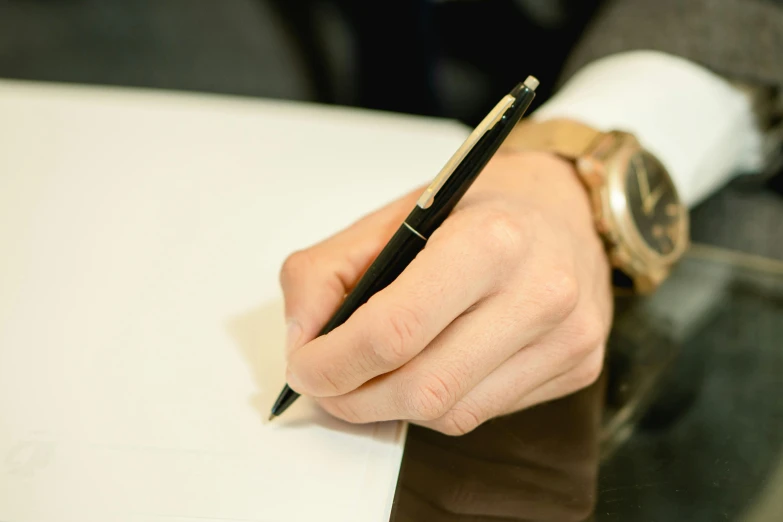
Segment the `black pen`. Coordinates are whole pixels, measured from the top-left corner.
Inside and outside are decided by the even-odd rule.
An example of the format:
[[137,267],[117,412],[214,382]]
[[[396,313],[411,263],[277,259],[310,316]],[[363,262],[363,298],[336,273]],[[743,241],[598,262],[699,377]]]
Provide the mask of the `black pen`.
[[[475,129],[419,198],[414,208],[333,316],[318,335],[325,335],[345,322],[355,311],[375,294],[391,284],[425,246],[427,239],[445,220],[528,109],[535,96],[535,90],[540,82],[535,78],[529,75],[524,82],[517,85],[509,94],[505,96]],[[286,385],[283,389],[271,410],[269,421],[282,414],[300,395]]]

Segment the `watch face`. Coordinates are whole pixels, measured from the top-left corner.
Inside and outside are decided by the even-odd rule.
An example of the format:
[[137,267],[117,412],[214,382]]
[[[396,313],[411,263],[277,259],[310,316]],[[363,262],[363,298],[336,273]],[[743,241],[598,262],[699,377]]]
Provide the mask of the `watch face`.
[[626,195],[629,209],[636,228],[644,241],[650,249],[660,256],[666,256],[672,253],[678,245],[684,224],[679,199],[670,177],[662,165],[649,153],[641,151],[632,155],[627,172],[626,187]]

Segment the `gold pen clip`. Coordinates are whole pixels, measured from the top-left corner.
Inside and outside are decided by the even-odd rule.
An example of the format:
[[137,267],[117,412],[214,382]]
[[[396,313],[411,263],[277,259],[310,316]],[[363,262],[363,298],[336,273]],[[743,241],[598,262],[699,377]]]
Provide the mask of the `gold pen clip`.
[[473,148],[479,140],[499,122],[507,110],[516,100],[512,95],[506,95],[493,109],[477,127],[455,153],[418,199],[417,204],[420,208],[425,209],[429,208],[432,204],[436,195],[456,169]]

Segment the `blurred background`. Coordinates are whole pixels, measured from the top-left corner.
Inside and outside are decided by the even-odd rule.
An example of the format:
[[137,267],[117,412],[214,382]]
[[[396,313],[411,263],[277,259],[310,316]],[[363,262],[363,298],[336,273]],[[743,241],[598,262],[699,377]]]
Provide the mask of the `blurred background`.
[[595,0],[570,1],[568,18],[560,10],[561,0],[525,0],[444,1],[396,0],[392,3],[353,0],[0,0],[0,77],[185,90],[320,102],[456,118],[473,125],[482,117],[499,96],[527,75],[535,73],[543,83],[536,104],[546,99],[578,31],[595,7]]
[[[204,92],[325,103],[456,119],[473,127],[509,88],[528,74],[534,74],[542,81],[532,111],[556,89],[569,52],[599,6],[599,0],[395,0],[391,2],[357,0],[0,0],[0,77],[7,78]],[[783,218],[781,163],[759,176],[742,176],[693,210],[693,239],[783,260],[783,242],[769,240]]]

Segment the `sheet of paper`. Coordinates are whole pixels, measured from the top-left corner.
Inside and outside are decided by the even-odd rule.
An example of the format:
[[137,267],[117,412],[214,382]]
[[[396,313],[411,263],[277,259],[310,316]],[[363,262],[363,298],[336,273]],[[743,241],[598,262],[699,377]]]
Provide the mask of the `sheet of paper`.
[[[280,305],[272,303],[217,323],[209,312],[180,314],[175,309],[194,306],[172,299],[170,313],[129,308],[127,319],[103,330],[106,334],[72,342],[60,323],[53,332],[29,333],[2,339],[26,350],[3,362],[0,378],[3,383],[1,449],[4,459],[0,483],[0,521],[77,521],[252,520],[256,521],[381,519],[390,504],[402,433],[400,425],[348,426],[331,418],[304,400],[276,422],[265,426],[269,407],[280,386],[284,368],[280,354],[282,335]],[[64,321],[91,320],[64,312]]]
[[[402,453],[404,428],[399,422],[354,426],[335,420],[304,398],[271,425],[266,422],[269,408],[284,382],[283,315],[276,274],[286,254],[327,236],[397,194],[429,180],[465,134],[463,128],[420,120],[237,100],[54,87],[0,81],[0,522],[328,521],[365,522],[388,519]],[[408,153],[389,155],[393,146]]]

